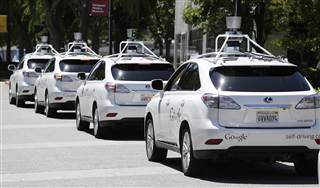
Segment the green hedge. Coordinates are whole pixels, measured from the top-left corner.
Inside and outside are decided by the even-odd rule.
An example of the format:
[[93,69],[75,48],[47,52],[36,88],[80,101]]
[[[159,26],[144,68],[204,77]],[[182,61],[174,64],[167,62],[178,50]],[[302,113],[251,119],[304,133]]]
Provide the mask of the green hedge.
[[320,83],[320,70],[315,68],[309,67],[307,68],[302,69],[302,71],[306,77],[311,83],[314,87],[320,87],[318,84],[320,84],[319,81]]

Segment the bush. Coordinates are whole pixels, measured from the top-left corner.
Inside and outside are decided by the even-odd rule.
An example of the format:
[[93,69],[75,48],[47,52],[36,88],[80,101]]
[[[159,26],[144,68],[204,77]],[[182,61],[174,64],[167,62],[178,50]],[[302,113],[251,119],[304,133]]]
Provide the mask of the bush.
[[313,86],[313,87],[318,88],[320,87],[320,70],[312,67],[307,67],[309,68],[302,69],[302,71],[306,77]]

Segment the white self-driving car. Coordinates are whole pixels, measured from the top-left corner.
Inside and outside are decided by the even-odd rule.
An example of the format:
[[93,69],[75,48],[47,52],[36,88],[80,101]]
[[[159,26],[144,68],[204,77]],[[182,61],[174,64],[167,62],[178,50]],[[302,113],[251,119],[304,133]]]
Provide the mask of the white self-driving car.
[[[320,146],[320,98],[307,80],[301,73],[295,65],[289,63],[284,59],[274,56],[253,41],[246,35],[235,32],[229,32],[223,35],[219,35],[216,42],[216,52],[202,55],[197,58],[189,60],[179,67],[170,79],[164,88],[161,80],[153,80],[152,88],[162,90],[154,96],[147,106],[145,116],[145,129],[146,151],[147,156],[150,161],[162,161],[166,159],[167,150],[172,150],[181,153],[183,171],[185,175],[194,175],[198,172],[201,159],[227,159],[240,158],[250,160],[282,161],[293,162],[297,172],[304,175],[315,174],[317,166],[317,156]],[[250,52],[252,46],[263,53]],[[218,51],[219,39],[224,39],[223,44]]]
[[9,85],[9,101],[11,105],[15,103],[18,108],[24,105],[25,101],[34,101],[34,85],[36,80],[39,76],[39,74],[35,72],[35,68],[39,68],[39,69],[43,70],[48,62],[54,55],[58,53],[51,45],[44,43],[36,46],[36,51],[32,53],[25,55],[21,60],[17,67],[14,65],[8,65],[8,69],[14,73],[10,76]]
[[[115,124],[124,123],[141,123],[143,126],[145,107],[152,97],[157,91],[153,90],[150,85],[152,79],[157,79],[168,80],[174,70],[172,65],[166,61],[158,57],[154,54],[141,42],[132,41],[128,41],[120,44],[121,53],[106,57],[100,61],[93,69],[88,77],[79,88],[77,92],[76,105],[76,124],[78,130],[84,130],[89,129],[90,122],[93,122],[94,128],[94,136],[98,138],[102,136],[103,132],[103,127],[111,126]],[[84,80],[84,74],[79,74]],[[122,44],[126,45],[121,48]],[[141,51],[136,49],[144,49]]]
[[[42,112],[44,110],[46,117],[55,116],[57,110],[74,110],[75,106],[75,98],[77,89],[81,85],[82,81],[77,78],[77,73],[82,72],[88,74],[94,66],[101,58],[91,50],[86,44],[82,42],[77,41],[75,42],[69,43],[69,50],[65,53],[57,55],[50,60],[44,71],[40,73],[40,77],[36,80],[35,87],[34,95],[35,105],[35,112],[38,113]],[[36,71],[41,72],[41,70],[36,69]]]

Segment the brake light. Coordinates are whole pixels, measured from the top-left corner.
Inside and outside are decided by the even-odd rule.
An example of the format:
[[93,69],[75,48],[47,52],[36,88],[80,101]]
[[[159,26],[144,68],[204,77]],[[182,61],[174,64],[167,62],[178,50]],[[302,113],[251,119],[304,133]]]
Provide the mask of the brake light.
[[28,77],[39,77],[37,76],[39,75],[34,72],[25,72],[24,70],[23,75],[23,76]]
[[216,95],[207,93],[202,96],[202,100],[207,107],[210,108],[218,108],[219,106],[219,97]]
[[54,78],[58,81],[62,81],[62,75],[57,73],[55,75],[54,73]]
[[320,139],[318,138],[319,139],[315,139],[315,141],[319,146],[320,144]]
[[107,83],[106,83],[105,87],[109,92],[120,93],[130,93],[130,90],[125,86],[121,84],[117,84],[109,82]]
[[215,108],[224,109],[237,110],[241,109],[241,106],[237,103],[231,98],[226,96],[220,96],[220,97],[216,95],[207,93],[202,96],[202,100],[208,108]]
[[241,109],[241,106],[237,103],[231,98],[226,96],[220,96],[219,99],[219,109],[226,109],[237,110]]
[[55,75],[54,73],[54,78],[58,81],[69,82],[73,82],[73,79],[68,76],[59,74],[60,73],[56,73]]
[[320,108],[320,95],[316,95],[318,94],[315,95],[307,96],[302,99],[296,106],[295,108],[299,110],[300,109],[313,109]]
[[210,139],[206,141],[205,144],[208,145],[218,145],[224,140],[222,139]]

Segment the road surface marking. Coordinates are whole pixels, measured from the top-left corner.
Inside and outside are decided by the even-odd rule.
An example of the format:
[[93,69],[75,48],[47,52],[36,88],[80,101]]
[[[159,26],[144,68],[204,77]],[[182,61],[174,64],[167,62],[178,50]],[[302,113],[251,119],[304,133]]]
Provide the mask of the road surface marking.
[[40,128],[38,129],[45,128],[74,128],[75,130],[75,124],[35,124],[25,125],[27,124],[21,125],[23,124],[19,125],[11,124],[13,125],[2,125],[0,128],[1,129],[6,129],[4,130],[9,129],[36,129]]
[[3,182],[15,182],[36,181],[59,180],[74,179],[92,178],[113,177],[139,176],[148,175],[152,175],[175,174],[181,174],[181,172],[167,167],[138,167],[136,168],[125,168],[103,169],[82,170],[72,171],[63,171],[43,172],[29,173],[7,174],[1,174],[3,177]]
[[144,145],[144,141],[129,141],[131,142],[123,141],[104,141],[94,140],[93,141],[89,141],[69,142],[52,142],[38,143],[34,143],[14,144],[2,144],[2,146],[1,150],[5,150],[24,149],[37,149],[56,148],[73,147],[77,147],[96,146],[114,146],[114,145],[118,146],[123,145],[123,146],[130,145]]

